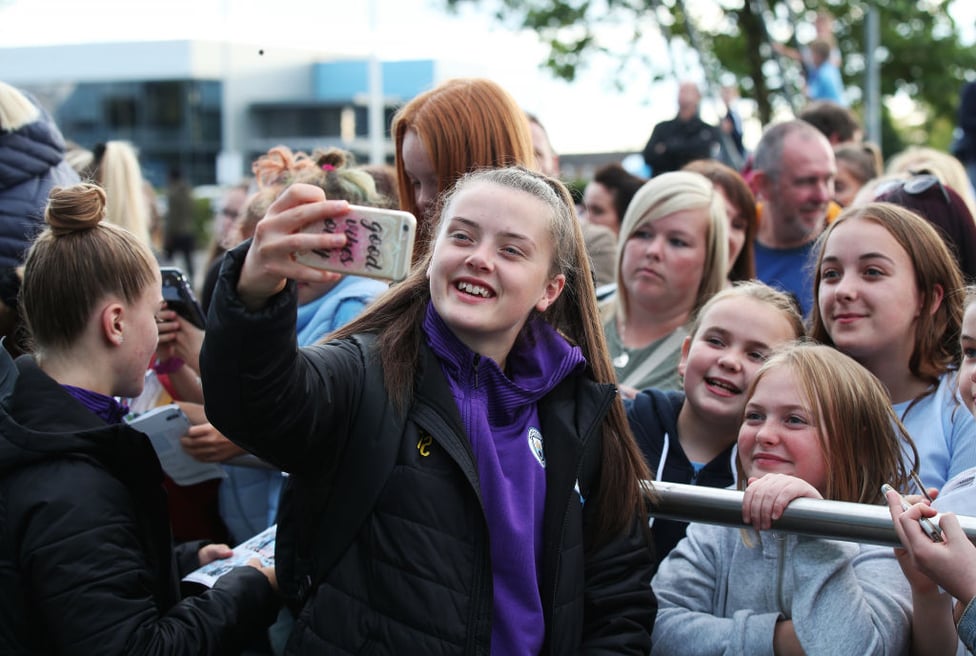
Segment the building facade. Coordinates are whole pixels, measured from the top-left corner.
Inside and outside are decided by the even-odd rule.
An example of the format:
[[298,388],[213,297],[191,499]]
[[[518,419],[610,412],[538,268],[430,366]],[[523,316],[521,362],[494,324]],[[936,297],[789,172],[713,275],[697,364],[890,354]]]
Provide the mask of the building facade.
[[[33,93],[52,113],[66,138],[88,149],[108,140],[128,140],[138,149],[145,176],[156,186],[163,185],[168,169],[179,168],[194,185],[230,184],[249,173],[250,162],[273,146],[282,145],[310,152],[316,148],[334,146],[353,152],[359,162],[367,162],[371,144],[368,118],[370,99],[369,61],[309,51],[206,41],[168,41],[156,42],[89,44],[0,49],[0,79]],[[389,137],[390,119],[399,106],[436,83],[435,64],[432,60],[381,62],[382,92],[377,100],[382,104],[386,160],[392,161],[393,147]]]

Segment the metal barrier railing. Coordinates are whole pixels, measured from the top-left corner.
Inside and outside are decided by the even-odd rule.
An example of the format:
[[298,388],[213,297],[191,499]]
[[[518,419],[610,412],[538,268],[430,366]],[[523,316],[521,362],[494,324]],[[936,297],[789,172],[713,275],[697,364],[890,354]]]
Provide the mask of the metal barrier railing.
[[[827,500],[801,498],[791,502],[780,519],[772,524],[774,529],[817,537],[887,546],[900,546],[891,518],[888,507]],[[652,482],[659,500],[651,509],[651,515],[655,517],[738,527],[747,526],[742,520],[743,491],[665,482]],[[958,516],[959,523],[970,540],[976,542],[976,517]]]

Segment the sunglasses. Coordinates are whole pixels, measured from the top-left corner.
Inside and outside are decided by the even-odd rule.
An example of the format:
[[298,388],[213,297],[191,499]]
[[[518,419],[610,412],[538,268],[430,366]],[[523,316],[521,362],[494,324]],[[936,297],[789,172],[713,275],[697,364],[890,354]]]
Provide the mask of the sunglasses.
[[938,188],[947,205],[951,205],[951,200],[945,187],[936,175],[928,173],[919,173],[906,180],[898,180],[890,182],[882,186],[875,194],[875,198],[879,198],[884,195],[901,190],[905,193],[912,196],[921,196],[934,187]]

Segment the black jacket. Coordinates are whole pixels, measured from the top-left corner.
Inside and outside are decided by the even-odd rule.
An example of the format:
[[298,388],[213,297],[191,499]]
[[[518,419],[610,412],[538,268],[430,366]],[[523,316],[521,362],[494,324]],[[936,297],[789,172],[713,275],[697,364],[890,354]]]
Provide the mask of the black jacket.
[[[319,488],[321,497],[341,500],[332,506],[367,505],[360,524],[334,519],[342,510],[325,511],[326,503],[303,502],[305,522],[279,524],[277,559],[282,590],[293,589],[303,572],[286,572],[294,532],[302,524],[321,527],[314,551],[331,551],[330,539],[348,542],[302,609],[288,645],[288,653],[489,654],[492,617],[492,578],[486,522],[481,505],[476,466],[447,382],[433,353],[424,346],[414,396],[404,417],[396,412],[382,387],[381,363],[357,338],[297,350],[295,343],[295,295],[293,283],[258,313],[247,313],[233,292],[243,249],[230,252],[213,298],[201,361],[208,418],[232,439],[285,470],[308,497],[318,481],[348,480],[348,487]],[[593,519],[574,488],[578,482],[584,499],[599,495],[600,424],[616,392],[612,387],[577,376],[568,378],[539,403],[540,421],[546,438],[547,482],[541,591],[547,628],[543,654],[647,654],[656,605],[649,584],[653,560],[636,520],[632,532],[598,549],[583,544],[584,523]],[[360,484],[384,471],[374,503]]]
[[[728,487],[736,483],[735,468],[736,449],[734,443],[704,466],[697,474],[682,448],[678,438],[677,419],[685,399],[684,392],[647,389],[639,393],[627,406],[627,417],[634,435],[655,480],[674,483],[691,484],[720,488]],[[654,519],[651,529],[657,562],[660,563],[685,535],[688,523],[676,520]]]
[[24,355],[14,363],[0,347],[0,654],[201,654],[234,653],[274,618],[275,604],[272,590],[263,574],[251,568],[238,568],[220,579],[213,590],[180,602],[178,573],[171,542],[161,468],[146,437],[125,425],[108,425],[82,405]]
[[651,169],[652,177],[662,173],[679,170],[688,163],[700,159],[718,158],[720,146],[720,131],[696,116],[687,121],[677,118],[659,123],[653,129],[652,134],[643,151],[644,160]]

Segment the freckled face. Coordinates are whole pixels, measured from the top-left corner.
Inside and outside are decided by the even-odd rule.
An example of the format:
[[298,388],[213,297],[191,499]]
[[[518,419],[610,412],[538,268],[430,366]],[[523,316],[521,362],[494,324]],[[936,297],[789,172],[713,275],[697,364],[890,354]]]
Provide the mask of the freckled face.
[[446,211],[445,222],[436,240],[428,274],[432,301],[439,315],[464,344],[476,352],[493,358],[501,365],[532,310],[545,311],[558,297],[565,282],[564,275],[551,275],[554,254],[549,228],[552,213],[546,204],[530,194],[491,183],[472,183],[455,196]]
[[427,217],[438,194],[438,178],[434,165],[426,148],[414,129],[408,129],[404,137],[401,155],[404,169],[408,178],[418,211],[423,217]]

